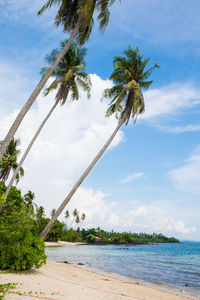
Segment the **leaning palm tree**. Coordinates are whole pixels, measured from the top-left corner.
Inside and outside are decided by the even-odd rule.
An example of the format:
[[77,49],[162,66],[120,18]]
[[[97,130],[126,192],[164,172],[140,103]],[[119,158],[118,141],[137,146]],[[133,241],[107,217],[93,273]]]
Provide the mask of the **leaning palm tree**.
[[[34,135],[19,163],[8,185],[5,194],[6,198],[13,184],[18,172],[31,149],[36,139],[40,133],[45,124],[51,115],[58,104],[64,105],[67,99],[69,92],[71,92],[71,96],[73,100],[79,100],[79,87],[80,87],[87,92],[87,96],[90,97],[90,88],[91,84],[89,76],[86,72],[86,64],[84,60],[84,56],[86,55],[86,48],[78,47],[74,42],[70,48],[58,65],[52,74],[55,79],[45,91],[45,95],[48,95],[53,89],[58,89],[55,99],[56,100],[54,104]],[[47,63],[50,63],[54,60],[58,52],[58,49],[54,49],[51,54],[46,56]],[[42,75],[46,72],[48,68],[42,68]],[[64,42],[61,42],[61,48],[64,48],[65,44]]]
[[157,61],[154,66],[147,70],[145,69],[149,61],[139,54],[138,47],[134,50],[129,46],[125,52],[125,56],[115,56],[113,66],[114,70],[110,78],[114,83],[113,87],[105,91],[105,97],[113,99],[112,100],[107,111],[108,118],[112,114],[116,113],[118,120],[118,125],[106,143],[85,171],[64,200],[56,212],[56,213],[46,226],[40,235],[43,238],[45,238],[55,221],[61,213],[76,191],[80,185],[108,147],[123,124],[128,124],[130,117],[136,122],[138,115],[144,112],[144,108],[145,108],[142,90],[147,90],[152,83],[152,81],[147,81],[153,70],[159,67]]
[[76,37],[78,42],[81,46],[88,40],[92,30],[93,20],[93,16],[96,10],[97,12],[97,19],[99,22],[99,26],[101,30],[104,30],[108,24],[109,19],[110,15],[109,6],[113,4],[116,0],[48,0],[38,13],[40,15],[54,4],[60,4],[59,9],[55,19],[55,23],[57,26],[61,25],[64,27],[64,31],[70,33],[70,37],[68,41],[52,62],[52,63],[40,81],[23,107],[20,111],[14,122],[10,128],[0,148],[0,161],[2,158],[4,153],[12,138],[15,134],[23,119],[44,86],[65,54],[66,54]]
[[19,155],[21,151],[18,148],[19,144],[20,146],[20,141],[19,139],[15,139],[13,138],[8,146],[6,151],[4,155],[3,156],[2,161],[0,161],[0,180],[5,181],[7,180],[11,172],[11,171],[15,171],[17,170],[15,178],[17,184],[19,182],[20,176],[21,178],[24,174],[24,171],[22,167],[20,166],[18,169],[18,165],[19,167],[17,160]]

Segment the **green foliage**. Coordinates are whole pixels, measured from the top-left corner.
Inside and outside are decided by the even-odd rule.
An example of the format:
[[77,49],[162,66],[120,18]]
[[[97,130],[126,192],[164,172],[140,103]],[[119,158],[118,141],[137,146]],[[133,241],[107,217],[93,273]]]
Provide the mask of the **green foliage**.
[[[14,270],[26,270],[31,269],[34,265],[37,269],[46,262],[45,247],[44,243],[42,239],[38,237],[36,224],[33,217],[33,214],[27,210],[27,204],[23,200],[21,196],[21,191],[16,188],[17,187],[12,187],[8,196],[7,201],[3,208],[0,212],[0,269],[3,270],[7,269]],[[0,188],[0,196],[4,191],[6,187],[4,183],[1,183]]]
[[113,66],[114,70],[109,79],[114,81],[114,86],[110,88],[105,90],[104,96],[112,100],[107,111],[107,118],[114,113],[116,113],[117,117],[128,124],[130,117],[136,122],[138,115],[144,112],[145,108],[144,100],[142,90],[147,90],[153,81],[147,81],[152,72],[155,68],[159,68],[157,61],[151,69],[146,70],[146,67],[149,61],[149,58],[147,59],[140,55],[138,47],[134,50],[128,45],[128,49],[124,52],[125,56],[118,56],[114,57]]
[[17,284],[15,283],[8,283],[6,284],[0,284],[0,300],[3,300],[6,293],[8,291],[11,289],[14,289],[15,288]]
[[[71,96],[73,100],[79,100],[79,87],[80,87],[87,92],[87,96],[90,97],[90,90],[91,82],[89,76],[86,72],[86,64],[84,58],[87,52],[85,48],[78,47],[74,42],[72,44],[67,52],[61,60],[58,65],[53,72],[52,75],[55,79],[50,85],[49,87],[45,89],[45,96],[49,94],[53,90],[57,89],[56,98],[56,102],[62,105],[66,102],[69,92],[71,92]],[[60,51],[57,49],[53,49],[50,55],[46,55],[46,61],[51,65]],[[44,67],[41,71],[42,76],[47,72],[48,68]],[[61,51],[67,41],[67,40],[65,42],[61,42]]]
[[83,45],[89,38],[91,33],[94,22],[93,18],[95,14],[99,23],[99,29],[104,31],[109,21],[110,15],[109,6],[113,4],[116,0],[102,0],[84,1],[78,0],[74,1],[68,0],[48,0],[39,11],[37,15],[41,15],[45,10],[50,9],[52,5],[57,4],[59,5],[59,8],[55,18],[55,25],[63,27],[64,31],[69,32],[73,31],[80,16],[81,16],[81,21],[78,32],[77,37],[76,37],[79,44]]
[[[7,148],[6,152],[5,152],[1,161],[0,162],[0,180],[4,180],[5,181],[7,180],[9,176],[11,171],[15,171],[15,170],[18,166],[17,159],[20,153],[20,150],[16,148],[20,145],[20,141],[21,140],[12,138],[11,142],[10,143]],[[23,168],[20,168],[19,172],[16,177],[16,182],[17,184],[20,178],[20,177],[24,176],[24,172]]]
[[177,243],[179,242],[176,238],[172,237],[169,238],[161,234],[152,233],[154,234],[139,233],[123,232],[124,233],[114,232],[113,231],[109,232],[103,230],[98,227],[97,229],[93,228],[88,230],[82,229],[81,233],[82,239],[83,241],[87,241],[89,243],[93,243],[97,242],[98,244],[98,239],[100,239],[100,243],[111,244],[138,244],[157,243]]
[[86,239],[88,243],[95,243],[96,239],[96,236],[91,234],[89,234]]

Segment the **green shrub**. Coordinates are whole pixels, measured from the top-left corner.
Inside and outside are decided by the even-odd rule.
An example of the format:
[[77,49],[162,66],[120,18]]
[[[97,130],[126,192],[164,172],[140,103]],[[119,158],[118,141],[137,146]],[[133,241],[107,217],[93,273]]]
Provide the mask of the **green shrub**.
[[87,239],[86,239],[88,243],[95,243],[96,239],[96,236],[95,236],[91,234],[90,233],[87,237]]
[[[27,208],[23,201],[20,201],[20,194],[16,198],[16,193],[13,193],[13,198],[7,198],[7,203],[2,212],[0,212],[0,269],[3,270],[7,269],[14,270],[26,270],[31,269],[34,267],[38,268],[46,262],[45,247],[43,240],[37,236],[37,232],[35,228],[35,223],[33,217],[27,212]],[[13,191],[16,191],[16,187]]]
[[16,270],[29,270],[33,268],[40,268],[42,264],[46,263],[45,247],[44,243],[42,239],[34,235],[30,232],[26,232],[23,237],[23,240],[13,241],[12,240],[1,242],[0,249],[0,269],[5,270],[5,269]]

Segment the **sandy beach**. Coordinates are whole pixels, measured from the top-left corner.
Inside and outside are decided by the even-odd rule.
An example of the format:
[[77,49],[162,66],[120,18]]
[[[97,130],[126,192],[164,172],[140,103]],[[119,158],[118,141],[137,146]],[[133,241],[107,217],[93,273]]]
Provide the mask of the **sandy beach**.
[[62,300],[66,299],[71,300],[94,300],[102,299],[111,300],[118,299],[151,300],[157,300],[155,299],[164,300],[189,299],[189,298],[178,293],[173,293],[144,285],[138,282],[131,282],[127,280],[114,278],[110,276],[104,275],[88,270],[86,270],[78,266],[74,265],[56,262],[48,261],[46,265],[39,270],[26,271],[18,273],[10,273],[0,274],[0,283],[7,283],[9,282],[18,283],[15,289],[11,290],[5,297],[5,300],[24,299],[33,298],[31,299]]
[[53,247],[66,246],[66,245],[70,246],[83,245],[87,243],[79,242],[75,242],[71,243],[73,242],[57,241],[59,242],[45,242],[45,246],[48,247]]

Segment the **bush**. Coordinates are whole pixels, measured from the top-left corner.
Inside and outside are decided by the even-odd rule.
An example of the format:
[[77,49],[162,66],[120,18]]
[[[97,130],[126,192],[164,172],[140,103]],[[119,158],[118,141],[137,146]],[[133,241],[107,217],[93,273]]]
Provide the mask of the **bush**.
[[7,269],[14,270],[28,270],[34,267],[39,268],[42,264],[46,263],[45,246],[43,240],[37,236],[37,231],[35,226],[35,222],[32,215],[27,211],[27,208],[22,199],[20,191],[14,187],[11,191],[7,200],[6,204],[3,209],[3,211],[0,211],[0,269],[3,270]]
[[96,236],[95,236],[91,234],[90,233],[87,237],[87,242],[90,243],[95,243],[96,239]]
[[5,270],[5,269],[16,270],[29,270],[33,268],[40,268],[42,264],[46,263],[45,247],[42,239],[34,235],[30,232],[26,232],[26,233],[22,241],[18,241],[13,243],[12,241],[4,241],[0,246],[0,269]]

